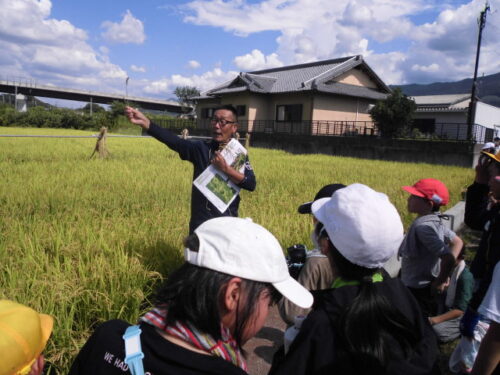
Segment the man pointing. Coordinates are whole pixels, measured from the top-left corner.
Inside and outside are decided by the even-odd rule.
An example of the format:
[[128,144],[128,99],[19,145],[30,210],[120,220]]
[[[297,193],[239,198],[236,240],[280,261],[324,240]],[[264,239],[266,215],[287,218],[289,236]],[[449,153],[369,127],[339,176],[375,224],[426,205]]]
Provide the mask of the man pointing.
[[[147,133],[177,152],[182,160],[186,160],[192,163],[194,168],[193,175],[193,181],[211,164],[229,177],[231,181],[241,188],[252,191],[256,188],[256,179],[247,157],[243,174],[226,163],[220,152],[234,136],[238,126],[236,109],[231,106],[223,106],[216,109],[211,120],[212,134],[212,139],[207,141],[182,139],[170,131],[160,127],[152,122],[141,112],[131,107],[125,107],[125,114],[131,123],[141,126]],[[221,213],[193,184],[191,199],[191,217],[189,225],[190,234],[202,223],[211,218],[223,216],[238,216],[238,209],[240,201],[239,195],[235,198],[226,211]]]

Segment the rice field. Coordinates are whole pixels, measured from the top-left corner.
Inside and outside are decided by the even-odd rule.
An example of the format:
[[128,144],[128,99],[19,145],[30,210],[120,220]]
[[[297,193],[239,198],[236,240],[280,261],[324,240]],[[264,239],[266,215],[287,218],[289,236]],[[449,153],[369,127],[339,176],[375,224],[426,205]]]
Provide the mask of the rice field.
[[[16,300],[55,317],[55,328],[46,353],[47,360],[52,364],[51,373],[66,373],[74,356],[95,325],[107,319],[118,318],[133,322],[149,305],[148,297],[157,284],[182,262],[182,240],[188,231],[189,211],[192,169],[190,164],[180,160],[176,154],[154,139],[109,138],[107,142],[111,157],[105,160],[89,159],[95,144],[95,139],[0,138],[0,297]],[[252,148],[248,153],[257,178],[257,191],[250,193],[243,190],[239,216],[251,217],[274,233],[284,248],[296,243],[310,244],[311,221],[297,212],[298,205],[312,199],[318,189],[327,183],[340,182],[346,184],[360,182],[387,194],[398,209],[406,227],[413,219],[406,211],[407,195],[400,187],[425,177],[439,178],[449,187],[451,195],[450,207],[460,199],[461,192],[473,179],[473,169],[422,164],[376,161],[321,155],[293,155],[280,151]],[[84,131],[53,129],[0,128],[0,134],[92,134]]]

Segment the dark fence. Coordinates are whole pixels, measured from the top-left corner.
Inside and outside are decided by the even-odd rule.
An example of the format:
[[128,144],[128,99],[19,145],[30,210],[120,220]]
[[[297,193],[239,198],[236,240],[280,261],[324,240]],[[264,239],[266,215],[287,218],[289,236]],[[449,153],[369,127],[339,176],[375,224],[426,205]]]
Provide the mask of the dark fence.
[[[238,132],[243,133],[249,132],[254,133],[266,133],[308,135],[337,135],[342,136],[365,135],[376,135],[377,131],[372,122],[368,121],[287,121],[261,120],[254,120],[250,121],[246,120],[239,120]],[[155,121],[160,126],[171,129],[182,129],[187,128],[188,130],[211,131],[210,119],[193,120],[175,119],[163,119]]]
[[[379,131],[372,121],[303,121],[245,120],[239,122],[238,130],[242,135],[248,132],[256,134],[279,134],[302,135],[335,136],[345,137],[362,136],[379,136]],[[436,123],[433,132],[421,132],[416,127],[400,138],[417,139],[435,139],[453,141],[467,141],[467,124],[459,123]],[[163,127],[179,131],[186,128],[191,135],[211,135],[211,127],[209,119],[188,120],[186,119],[162,119],[155,122]],[[473,126],[472,133],[473,141],[477,143],[484,143],[492,140],[494,135],[493,130],[477,124]]]

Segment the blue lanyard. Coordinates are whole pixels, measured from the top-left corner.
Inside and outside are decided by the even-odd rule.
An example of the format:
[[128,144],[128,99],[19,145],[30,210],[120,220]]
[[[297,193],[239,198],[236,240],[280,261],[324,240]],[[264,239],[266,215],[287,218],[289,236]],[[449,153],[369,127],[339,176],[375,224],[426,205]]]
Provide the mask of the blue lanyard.
[[144,375],[144,371],[143,362],[144,354],[142,350],[140,339],[141,332],[142,332],[138,325],[128,326],[123,337],[125,344],[125,363],[127,364],[132,375]]

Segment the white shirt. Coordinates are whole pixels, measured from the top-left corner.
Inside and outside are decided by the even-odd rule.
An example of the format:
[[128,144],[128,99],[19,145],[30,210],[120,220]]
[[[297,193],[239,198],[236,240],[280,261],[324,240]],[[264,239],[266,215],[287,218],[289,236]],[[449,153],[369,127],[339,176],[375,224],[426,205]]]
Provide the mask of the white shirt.
[[496,322],[496,323],[500,323],[500,261],[495,267],[494,273],[489,287],[487,293],[484,298],[478,310],[479,314],[483,315],[486,318]]

